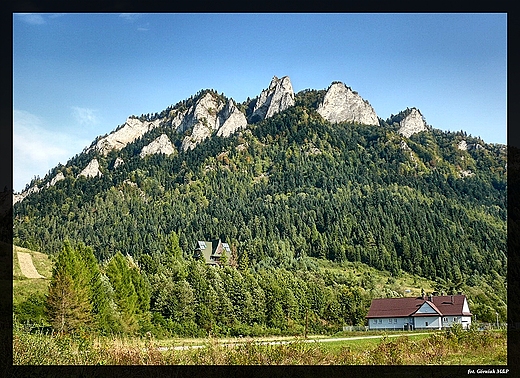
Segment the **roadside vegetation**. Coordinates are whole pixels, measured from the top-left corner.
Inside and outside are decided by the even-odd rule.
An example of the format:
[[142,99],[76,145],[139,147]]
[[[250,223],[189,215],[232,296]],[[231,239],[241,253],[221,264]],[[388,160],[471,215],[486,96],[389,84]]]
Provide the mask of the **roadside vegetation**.
[[302,339],[294,339],[288,343],[267,345],[251,339],[231,344],[223,344],[217,339],[206,339],[201,347],[178,350],[161,347],[162,343],[150,337],[136,338],[94,337],[74,335],[49,335],[39,331],[32,333],[22,327],[17,327],[14,331],[13,354],[14,365],[329,365],[426,365],[430,364],[449,365],[505,365],[507,361],[506,342],[507,335],[505,331],[479,331],[475,328],[467,332],[459,328],[432,333],[425,336],[402,336],[394,337],[384,336],[379,339],[348,340],[328,343],[306,342]]

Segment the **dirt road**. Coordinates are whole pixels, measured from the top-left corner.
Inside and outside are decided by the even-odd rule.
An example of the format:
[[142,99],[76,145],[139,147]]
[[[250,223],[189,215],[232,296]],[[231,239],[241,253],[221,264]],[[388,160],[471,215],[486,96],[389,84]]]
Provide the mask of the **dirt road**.
[[40,275],[34,266],[32,259],[32,257],[30,253],[21,252],[17,252],[17,255],[20,268],[23,275],[28,278],[45,278],[44,276]]
[[[422,333],[409,333],[386,335],[380,335],[360,336],[354,337],[332,338],[306,339],[299,341],[304,343],[325,342],[332,342],[353,340],[368,339],[373,339],[386,337],[390,338],[394,337],[407,336],[422,335],[429,334],[427,331]],[[159,347],[158,351],[177,350],[200,349],[206,347],[203,345],[188,345],[190,346],[182,345],[184,346],[166,347]],[[255,344],[262,345],[279,345],[292,343],[297,340],[285,340],[283,341],[259,341]],[[245,342],[236,342],[234,343],[221,343],[221,345],[230,347],[244,345],[247,343]],[[254,342],[254,339],[250,341]]]

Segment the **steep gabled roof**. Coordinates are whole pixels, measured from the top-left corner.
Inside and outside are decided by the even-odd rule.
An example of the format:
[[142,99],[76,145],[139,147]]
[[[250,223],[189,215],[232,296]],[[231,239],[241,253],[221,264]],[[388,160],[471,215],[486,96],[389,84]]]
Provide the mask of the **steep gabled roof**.
[[[412,316],[417,317],[415,316],[420,316],[424,317],[425,316],[437,316],[442,315],[441,311],[435,305],[435,304],[428,300],[427,300],[423,302],[423,304],[416,310],[417,311],[410,316]],[[435,312],[427,312],[420,311],[421,309],[429,307]]]
[[[388,298],[373,299],[366,318],[384,318],[397,317],[420,316],[471,316],[465,295],[451,295],[449,296],[433,296],[427,299],[422,297]],[[437,314],[433,313],[427,314],[424,313],[416,314],[421,307],[426,302]]]
[[195,254],[201,254],[204,258],[207,264],[216,265],[221,257],[224,251],[230,255],[231,254],[231,250],[228,243],[223,243],[220,239],[216,239],[211,241],[197,241],[195,249]]

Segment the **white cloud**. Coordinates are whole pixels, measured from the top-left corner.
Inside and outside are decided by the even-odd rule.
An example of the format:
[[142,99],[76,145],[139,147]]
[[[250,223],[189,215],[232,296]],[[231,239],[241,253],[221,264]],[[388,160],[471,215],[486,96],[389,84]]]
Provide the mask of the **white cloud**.
[[18,13],[17,16],[23,21],[28,24],[35,25],[41,25],[46,23],[46,22],[42,14],[34,13]]
[[62,132],[47,129],[44,120],[37,116],[25,111],[14,110],[13,115],[13,185],[15,191],[20,191],[24,189],[26,184],[30,182],[34,176],[38,176],[42,178],[54,167],[59,163],[65,164],[68,160],[88,145],[89,141],[78,138],[74,135]]
[[73,115],[76,120],[79,124],[83,126],[87,126],[94,125],[98,123],[97,110],[87,108],[77,107],[72,107]]

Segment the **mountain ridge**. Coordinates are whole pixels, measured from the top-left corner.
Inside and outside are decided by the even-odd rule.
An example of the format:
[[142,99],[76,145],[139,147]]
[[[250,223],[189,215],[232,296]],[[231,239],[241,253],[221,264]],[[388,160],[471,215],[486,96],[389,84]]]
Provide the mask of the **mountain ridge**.
[[[240,109],[232,98],[227,98],[213,90],[202,90],[188,101],[184,100],[151,117],[141,116],[129,116],[123,124],[104,136],[97,137],[82,153],[96,151],[105,157],[113,150],[118,151],[165,123],[169,124],[173,130],[186,134],[180,146],[175,146],[178,151],[193,149],[204,140],[213,135],[227,137],[251,124],[255,124],[295,105],[294,93],[290,79],[287,75],[280,78],[274,76],[266,89],[248,103],[254,106],[250,114]],[[355,91],[341,82],[333,82],[325,91],[324,95],[316,106],[317,113],[330,122],[355,122],[368,125],[381,125],[385,122],[376,113],[368,101],[364,99]],[[405,117],[391,116],[385,121],[390,125],[398,117],[399,126],[398,133],[408,138],[417,133],[432,129],[426,123],[418,108],[408,108],[399,114],[407,113]],[[52,186],[62,179],[63,173],[49,177],[45,176],[39,185],[33,183],[20,192],[13,194],[13,204],[21,201],[29,195],[37,192],[45,187]],[[243,103],[241,109],[247,108],[248,104]]]

